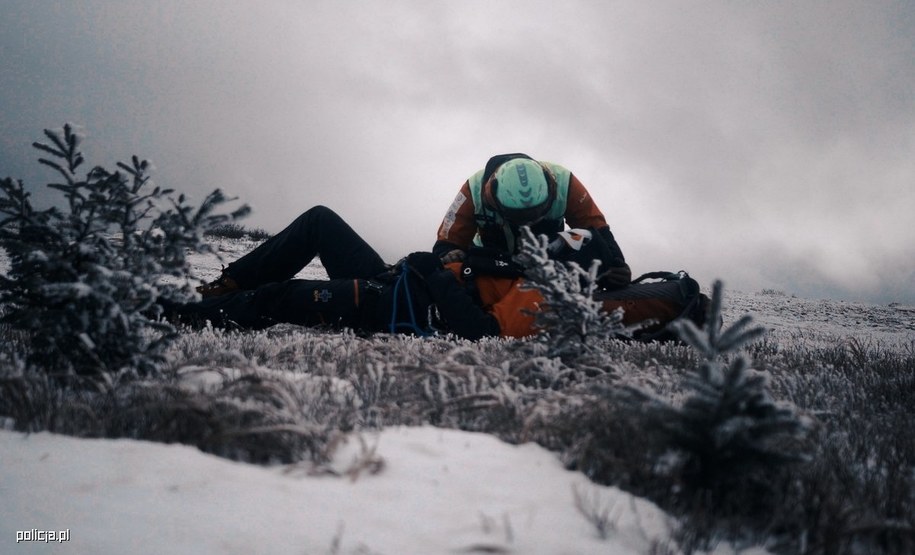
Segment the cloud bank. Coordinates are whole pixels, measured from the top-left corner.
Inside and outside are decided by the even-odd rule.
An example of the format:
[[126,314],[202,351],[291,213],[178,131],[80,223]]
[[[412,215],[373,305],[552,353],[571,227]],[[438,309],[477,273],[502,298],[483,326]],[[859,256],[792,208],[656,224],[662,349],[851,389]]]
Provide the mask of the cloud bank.
[[460,184],[493,154],[520,151],[567,166],[586,184],[606,215],[634,271],[686,269],[705,283],[720,277],[728,287],[751,291],[769,287],[804,296],[915,303],[915,238],[910,221],[915,208],[915,9],[907,2],[830,2],[742,4],[723,2],[481,2],[268,2],[88,1],[76,3],[0,0],[0,37],[4,116],[0,120],[0,175],[18,177],[36,187],[48,178],[28,145],[45,129],[70,120],[87,128],[86,154],[98,164],[138,154],[156,162],[156,182],[186,190],[198,199],[216,186],[240,197],[256,209],[246,225],[277,231],[307,207],[323,203],[342,213],[388,260],[431,246],[439,222]]

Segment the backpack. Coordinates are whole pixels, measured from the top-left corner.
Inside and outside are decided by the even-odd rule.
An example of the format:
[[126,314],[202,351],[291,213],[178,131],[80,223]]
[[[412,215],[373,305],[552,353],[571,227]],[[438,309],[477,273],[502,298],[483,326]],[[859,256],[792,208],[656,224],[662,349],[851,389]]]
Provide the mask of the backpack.
[[670,323],[679,319],[686,318],[700,327],[705,324],[710,300],[705,294],[701,293],[699,284],[685,272],[681,271],[676,273],[660,271],[647,273],[633,280],[629,286],[620,289],[599,291],[594,298],[602,302],[604,310],[610,312],[618,308],[623,309],[623,324],[631,325],[652,320],[656,322],[634,332],[632,338],[639,341],[663,341],[678,340],[678,336],[670,327]]

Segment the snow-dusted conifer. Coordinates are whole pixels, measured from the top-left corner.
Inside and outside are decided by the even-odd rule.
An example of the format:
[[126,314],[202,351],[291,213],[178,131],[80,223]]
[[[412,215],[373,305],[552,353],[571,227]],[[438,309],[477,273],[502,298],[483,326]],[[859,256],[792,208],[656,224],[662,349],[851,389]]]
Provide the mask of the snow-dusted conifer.
[[85,160],[79,149],[80,137],[69,123],[60,130],[44,130],[49,142],[33,144],[46,156],[38,161],[56,171],[63,180],[47,186],[64,194],[63,208],[34,209],[22,181],[0,180],[0,246],[10,255],[9,275],[0,275],[0,301],[3,307],[3,320],[28,334],[31,343],[29,362],[57,373],[100,374],[129,368],[145,374],[153,369],[165,344],[176,330],[157,318],[163,303],[187,300],[192,292],[188,278],[191,270],[186,257],[189,250],[208,250],[202,235],[207,228],[244,216],[249,210],[245,205],[230,214],[216,214],[214,210],[228,200],[218,189],[205,198],[199,207],[190,206],[183,195],[173,196],[174,190],[152,186],[147,175],[152,164],[135,156],[129,164],[118,162],[119,171],[111,172],[97,165],[81,179],[76,172]]
[[673,324],[680,338],[703,356],[698,372],[685,378],[689,395],[679,407],[654,398],[655,416],[675,447],[686,456],[682,461],[685,478],[701,488],[737,481],[756,471],[764,471],[774,465],[798,460],[797,441],[809,432],[809,422],[792,407],[776,403],[768,392],[768,375],[751,370],[748,358],[738,351],[741,347],[765,334],[765,328],[751,325],[753,321],[750,315],[744,316],[727,329],[719,331],[720,314],[723,287],[720,281],[714,284],[709,316],[706,324],[701,330],[690,321],[681,319]]
[[603,310],[601,302],[595,300],[594,295],[598,288],[597,280],[600,261],[594,260],[587,271],[574,262],[563,263],[550,257],[547,236],[536,237],[526,225],[522,228],[521,249],[515,260],[524,268],[527,283],[523,287],[536,288],[543,297],[543,304],[535,314],[535,324],[541,330],[536,339],[546,345],[548,356],[558,356],[564,359],[573,359],[593,351],[600,340],[627,335],[631,332],[622,323],[622,311],[609,312]]

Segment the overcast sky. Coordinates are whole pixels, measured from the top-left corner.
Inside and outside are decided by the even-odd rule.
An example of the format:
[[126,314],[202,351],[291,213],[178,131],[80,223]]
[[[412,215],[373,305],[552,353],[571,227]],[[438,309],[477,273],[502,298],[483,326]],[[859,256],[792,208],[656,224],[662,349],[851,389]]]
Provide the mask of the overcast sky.
[[719,277],[727,287],[752,292],[768,287],[804,297],[915,303],[915,3],[910,1],[700,2],[602,1],[339,1],[0,0],[0,176],[17,177],[36,189],[51,176],[29,145],[47,128],[73,121],[89,133],[83,150],[92,164],[110,165],[135,153],[154,162],[156,183],[185,191],[198,200],[218,186],[255,208],[245,225],[277,231],[308,207],[322,203],[337,210],[391,262],[410,251],[431,249],[438,225],[461,184],[493,154],[519,151],[567,166],[581,179],[603,210],[634,272],[686,269],[704,285]]

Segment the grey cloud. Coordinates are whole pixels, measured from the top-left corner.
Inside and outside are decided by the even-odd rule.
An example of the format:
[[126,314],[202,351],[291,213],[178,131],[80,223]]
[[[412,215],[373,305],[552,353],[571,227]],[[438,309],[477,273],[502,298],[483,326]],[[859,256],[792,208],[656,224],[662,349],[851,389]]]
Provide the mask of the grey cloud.
[[390,259],[431,245],[437,224],[462,181],[494,153],[520,150],[567,165],[587,184],[607,215],[636,271],[686,268],[707,282],[717,276],[741,289],[773,288],[840,297],[915,302],[915,290],[898,276],[911,277],[914,239],[908,221],[915,208],[913,153],[915,145],[915,47],[913,11],[906,3],[733,3],[453,2],[389,1],[382,7],[370,2],[84,2],[63,4],[0,0],[4,118],[0,120],[0,173],[39,183],[45,176],[27,145],[45,128],[73,120],[89,128],[88,156],[101,163],[138,153],[154,159],[158,181],[201,195],[216,185],[239,195],[256,207],[249,224],[274,231],[313,203],[329,204],[342,213]]

